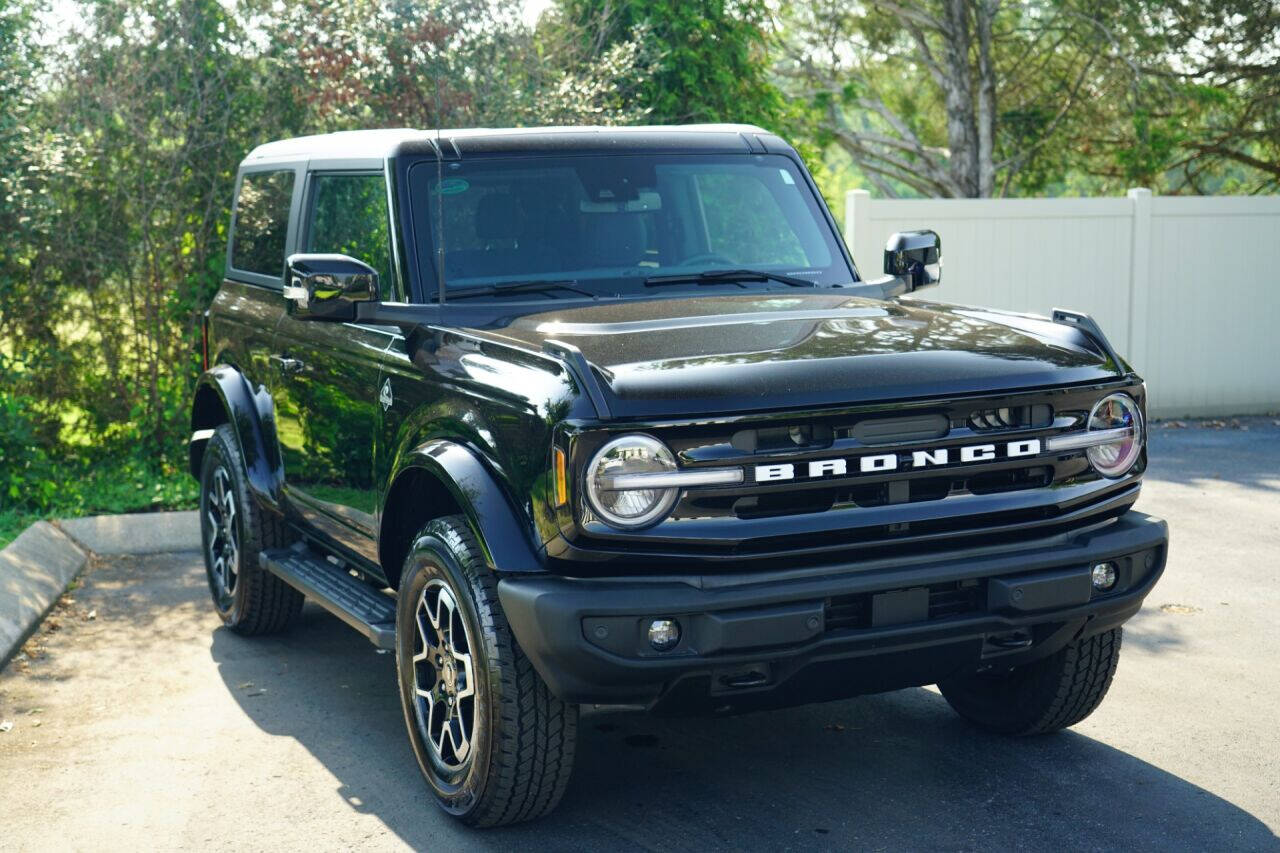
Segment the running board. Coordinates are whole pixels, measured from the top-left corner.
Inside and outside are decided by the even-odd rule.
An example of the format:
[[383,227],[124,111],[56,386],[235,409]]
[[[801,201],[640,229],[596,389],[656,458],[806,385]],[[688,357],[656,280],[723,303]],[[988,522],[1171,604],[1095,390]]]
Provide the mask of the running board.
[[290,548],[273,549],[260,553],[260,565],[283,580],[363,634],[379,649],[395,649],[395,633],[396,612],[394,600],[364,583],[306,548],[305,544],[300,543]]

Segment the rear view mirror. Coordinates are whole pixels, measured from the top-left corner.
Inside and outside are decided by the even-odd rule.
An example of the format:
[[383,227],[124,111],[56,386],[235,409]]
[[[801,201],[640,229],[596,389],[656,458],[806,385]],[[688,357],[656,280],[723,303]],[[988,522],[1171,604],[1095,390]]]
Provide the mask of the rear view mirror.
[[590,201],[584,200],[579,203],[580,211],[586,213],[628,213],[656,211],[662,209],[662,200],[659,193],[652,191],[640,191],[635,199],[623,201]]
[[293,254],[287,260],[284,292],[289,314],[299,319],[317,319],[341,321],[356,320],[357,306],[361,303],[377,302],[379,292],[378,275],[374,269],[357,259],[342,254]]
[[940,269],[941,245],[939,236],[930,229],[894,233],[887,242],[884,255],[884,271],[887,275],[904,278],[909,283],[910,291],[940,282]]

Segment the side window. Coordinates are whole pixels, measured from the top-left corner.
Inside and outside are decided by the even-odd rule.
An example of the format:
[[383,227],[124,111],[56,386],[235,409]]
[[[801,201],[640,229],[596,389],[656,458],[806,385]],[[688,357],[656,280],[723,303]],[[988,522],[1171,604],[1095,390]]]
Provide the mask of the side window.
[[381,174],[353,175],[321,175],[314,177],[312,197],[312,212],[306,244],[306,252],[344,254],[367,263],[377,271],[383,299],[391,298],[392,288],[387,206],[385,181]]
[[232,240],[232,268],[279,278],[282,274],[294,178],[294,172],[289,170],[244,174],[237,202]]

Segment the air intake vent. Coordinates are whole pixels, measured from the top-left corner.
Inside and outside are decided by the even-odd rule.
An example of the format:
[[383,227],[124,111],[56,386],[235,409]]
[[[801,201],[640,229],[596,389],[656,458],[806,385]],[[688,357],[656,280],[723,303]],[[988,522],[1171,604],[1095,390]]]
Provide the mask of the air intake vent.
[[1005,430],[1048,427],[1052,422],[1053,416],[1052,408],[1046,404],[985,409],[972,412],[968,420],[970,427],[976,431],[985,432]]
[[[932,585],[927,588],[927,609],[920,612],[921,621],[931,621],[979,613],[985,609],[986,595],[986,581],[981,579],[968,579],[954,582]],[[857,593],[828,598],[824,606],[826,631],[872,628],[873,593]]]
[[732,435],[731,444],[735,449],[749,453],[817,449],[831,446],[833,438],[833,429],[825,424],[796,424],[788,426],[740,430]]

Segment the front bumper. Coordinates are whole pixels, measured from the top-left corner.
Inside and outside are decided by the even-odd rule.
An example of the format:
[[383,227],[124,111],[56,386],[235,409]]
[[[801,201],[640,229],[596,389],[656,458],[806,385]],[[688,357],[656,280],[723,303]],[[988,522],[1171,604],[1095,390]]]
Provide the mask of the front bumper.
[[[1015,666],[1056,652],[1072,640],[1116,627],[1135,614],[1165,567],[1168,529],[1163,521],[1134,511],[1100,526],[1016,546],[980,546],[945,554],[816,567],[773,575],[692,575],[624,578],[506,577],[499,581],[499,595],[518,642],[554,693],[567,702],[645,706],[659,712],[700,712],[786,706],[931,683],[986,666]],[[653,618],[674,618],[682,625],[679,644],[668,652],[655,652],[647,642],[646,627]],[[1119,578],[1114,589],[1100,594],[1092,590],[1089,568],[1101,560],[1116,563]]]

